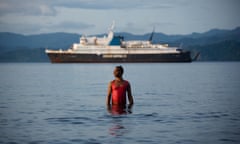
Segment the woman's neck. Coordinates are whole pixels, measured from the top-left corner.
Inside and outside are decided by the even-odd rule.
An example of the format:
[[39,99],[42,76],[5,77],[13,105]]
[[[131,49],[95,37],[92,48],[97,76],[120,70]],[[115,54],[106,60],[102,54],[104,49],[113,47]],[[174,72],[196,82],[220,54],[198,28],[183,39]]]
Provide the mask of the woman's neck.
[[123,81],[123,78],[121,77],[115,77],[115,80],[118,81]]

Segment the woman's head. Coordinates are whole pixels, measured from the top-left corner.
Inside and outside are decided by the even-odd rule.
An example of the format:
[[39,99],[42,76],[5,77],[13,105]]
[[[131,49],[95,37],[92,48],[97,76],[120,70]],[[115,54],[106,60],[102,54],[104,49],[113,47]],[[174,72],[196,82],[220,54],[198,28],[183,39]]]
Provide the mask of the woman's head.
[[122,66],[116,66],[113,73],[114,73],[114,76],[118,78],[121,78],[124,72],[124,70]]

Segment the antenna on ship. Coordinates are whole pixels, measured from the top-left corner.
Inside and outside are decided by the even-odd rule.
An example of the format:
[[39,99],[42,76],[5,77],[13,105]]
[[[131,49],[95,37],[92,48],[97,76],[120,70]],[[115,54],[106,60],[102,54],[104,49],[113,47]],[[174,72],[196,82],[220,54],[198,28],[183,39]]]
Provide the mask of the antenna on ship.
[[113,31],[113,30],[115,26],[115,21],[113,20],[112,24],[109,30],[109,31]]
[[150,36],[149,41],[152,42],[153,37],[155,29],[155,25],[153,28],[153,30]]

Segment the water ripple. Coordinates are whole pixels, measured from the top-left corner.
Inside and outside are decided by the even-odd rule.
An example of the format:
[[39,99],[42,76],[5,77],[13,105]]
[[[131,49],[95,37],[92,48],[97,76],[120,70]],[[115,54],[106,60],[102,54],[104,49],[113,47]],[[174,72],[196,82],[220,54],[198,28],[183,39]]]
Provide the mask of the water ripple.
[[54,124],[62,124],[60,123],[69,124],[83,124],[87,122],[91,121],[93,120],[87,117],[60,117],[58,118],[48,118],[44,120],[47,120],[49,123]]

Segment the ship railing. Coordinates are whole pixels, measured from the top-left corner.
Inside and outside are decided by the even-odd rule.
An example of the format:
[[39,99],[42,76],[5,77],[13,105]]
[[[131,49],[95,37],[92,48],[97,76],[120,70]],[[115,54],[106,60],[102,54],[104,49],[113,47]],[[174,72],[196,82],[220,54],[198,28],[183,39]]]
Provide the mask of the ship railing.
[[96,53],[121,53],[125,54],[136,53],[178,53],[180,52],[175,49],[150,49],[152,50],[147,49],[143,49],[139,50],[138,48],[134,49],[93,49],[91,50],[87,49],[83,50],[82,48],[82,50],[78,50],[71,53],[82,53],[86,54],[91,53],[91,54]]

